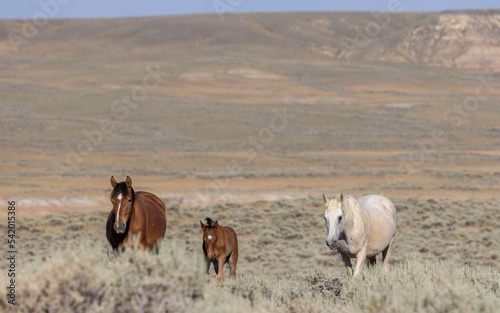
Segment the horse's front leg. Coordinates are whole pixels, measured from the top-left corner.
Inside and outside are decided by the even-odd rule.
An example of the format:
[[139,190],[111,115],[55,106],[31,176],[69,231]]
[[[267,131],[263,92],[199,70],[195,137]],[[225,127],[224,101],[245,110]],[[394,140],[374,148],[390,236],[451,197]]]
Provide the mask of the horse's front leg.
[[367,251],[368,245],[366,242],[365,244],[360,251],[356,255],[357,263],[356,261],[356,266],[354,272],[353,277],[356,277],[360,272],[364,263],[365,263],[367,255]]
[[206,265],[206,276],[207,284],[211,283],[210,282],[210,276],[209,271],[211,263],[212,262],[207,259],[205,259]]
[[148,250],[152,250],[154,246],[153,244],[148,243],[147,239],[144,237],[145,238],[141,238],[140,243],[138,247],[140,249],[144,251]]
[[133,234],[129,232],[129,233],[124,240],[122,244],[123,248],[132,249],[136,248],[140,249],[144,251],[148,248],[146,238],[139,233],[138,235],[134,234]]
[[369,258],[367,258],[367,264],[368,268],[373,267],[376,265],[376,256]]
[[133,241],[130,236],[131,235],[127,235],[123,241],[122,244],[122,250],[126,249],[125,248],[129,249],[133,249],[134,248]]
[[218,263],[217,282],[220,283],[224,281],[223,270],[225,262],[225,256],[221,256],[223,257],[219,257],[218,262]]
[[347,272],[348,276],[351,277],[352,277],[353,273],[352,264],[350,260],[349,256],[343,253],[339,252],[339,255],[345,265]]

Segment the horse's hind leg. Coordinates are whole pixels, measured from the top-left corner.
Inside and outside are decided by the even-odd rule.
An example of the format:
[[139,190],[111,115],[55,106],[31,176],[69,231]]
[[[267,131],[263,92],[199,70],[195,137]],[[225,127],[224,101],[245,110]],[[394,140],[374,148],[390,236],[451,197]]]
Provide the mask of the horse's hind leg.
[[370,258],[367,258],[367,267],[369,268],[376,265],[376,256],[374,256]]
[[383,267],[384,271],[388,272],[388,265],[391,254],[392,245],[395,238],[394,236],[386,249],[383,250],[382,255],[383,263]]
[[228,263],[230,271],[229,278],[231,279],[235,279],[236,277],[236,263],[233,261],[232,263],[231,258]]
[[237,250],[233,252],[228,260],[228,264],[230,268],[230,272],[229,277],[231,279],[236,279],[236,267],[238,256]]

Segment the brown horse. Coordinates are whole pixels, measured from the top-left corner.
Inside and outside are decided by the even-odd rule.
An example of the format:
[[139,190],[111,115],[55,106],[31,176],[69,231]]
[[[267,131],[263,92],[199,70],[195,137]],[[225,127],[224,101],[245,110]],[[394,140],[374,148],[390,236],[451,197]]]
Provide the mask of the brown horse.
[[141,191],[135,192],[132,186],[132,181],[128,175],[125,182],[117,183],[112,175],[110,181],[113,188],[110,197],[113,207],[109,214],[106,227],[106,236],[114,251],[120,247],[133,246],[133,239],[137,238],[138,242],[142,248],[147,249],[157,248],[158,240],[164,237],[166,229],[166,215],[164,202],[155,195],[148,192]]
[[205,226],[200,220],[201,227],[203,230],[203,252],[206,260],[207,274],[207,280],[209,283],[209,272],[210,264],[213,263],[215,271],[217,275],[217,281],[220,282],[224,281],[223,270],[224,265],[228,263],[230,270],[229,278],[234,279],[236,278],[236,266],[238,258],[238,243],[236,233],[232,228],[228,227],[219,226],[218,222],[207,217],[206,220],[207,225]]

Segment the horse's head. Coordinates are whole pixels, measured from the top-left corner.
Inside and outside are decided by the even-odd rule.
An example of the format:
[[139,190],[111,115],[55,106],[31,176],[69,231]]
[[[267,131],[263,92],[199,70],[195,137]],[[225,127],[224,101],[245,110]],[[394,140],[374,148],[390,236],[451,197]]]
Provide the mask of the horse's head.
[[113,209],[115,216],[115,220],[113,228],[117,233],[125,233],[127,223],[132,213],[135,196],[133,191],[131,178],[128,175],[125,182],[117,183],[112,175],[110,180],[113,190],[110,197],[113,205]]
[[327,238],[326,243],[329,248],[333,250],[338,247],[338,242],[344,229],[344,221],[342,207],[344,198],[342,193],[339,200],[335,199],[328,199],[323,193],[323,197],[326,208],[324,215],[327,231]]
[[219,226],[217,221],[214,222],[213,220],[207,217],[206,220],[207,225],[204,225],[200,220],[201,227],[203,231],[203,242],[204,250],[208,259],[214,259],[214,254],[215,246],[218,240],[218,234]]

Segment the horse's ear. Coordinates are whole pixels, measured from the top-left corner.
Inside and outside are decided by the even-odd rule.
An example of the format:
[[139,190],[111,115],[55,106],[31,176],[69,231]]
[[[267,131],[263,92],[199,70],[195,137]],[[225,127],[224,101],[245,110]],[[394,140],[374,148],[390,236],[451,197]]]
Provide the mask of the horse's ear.
[[340,203],[343,203],[344,198],[343,193],[341,193],[340,198]]
[[130,177],[128,175],[126,179],[126,184],[127,188],[131,188],[132,184],[132,181]]
[[328,205],[329,201],[329,200],[325,195],[323,192],[323,198],[325,205]]
[[117,183],[113,176],[111,176],[110,181],[112,187],[114,188],[117,184]]
[[201,220],[200,223],[200,224],[203,231],[205,231],[206,227],[202,222]]
[[217,220],[213,226],[214,229],[218,228],[219,226],[218,222]]

